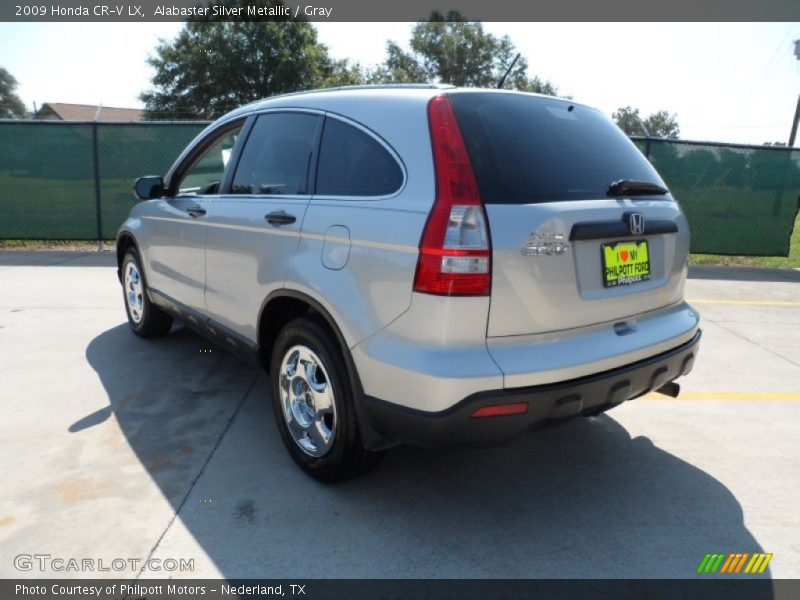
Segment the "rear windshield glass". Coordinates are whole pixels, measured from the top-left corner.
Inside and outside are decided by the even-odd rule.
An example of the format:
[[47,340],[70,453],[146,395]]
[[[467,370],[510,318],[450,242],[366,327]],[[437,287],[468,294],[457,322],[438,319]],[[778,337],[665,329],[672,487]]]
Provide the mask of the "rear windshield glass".
[[454,93],[449,96],[473,165],[483,201],[496,204],[516,204],[555,201],[605,198],[610,183],[622,179],[645,181],[664,186],[663,182],[647,160],[610,119],[593,109],[558,100],[514,94],[488,93]]

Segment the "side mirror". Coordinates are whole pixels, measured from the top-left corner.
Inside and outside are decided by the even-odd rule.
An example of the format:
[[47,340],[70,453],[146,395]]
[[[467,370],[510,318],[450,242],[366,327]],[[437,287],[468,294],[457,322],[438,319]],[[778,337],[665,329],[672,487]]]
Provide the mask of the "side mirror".
[[148,200],[158,198],[162,196],[164,192],[164,183],[162,177],[158,176],[145,176],[135,180],[133,187],[134,195],[141,200]]

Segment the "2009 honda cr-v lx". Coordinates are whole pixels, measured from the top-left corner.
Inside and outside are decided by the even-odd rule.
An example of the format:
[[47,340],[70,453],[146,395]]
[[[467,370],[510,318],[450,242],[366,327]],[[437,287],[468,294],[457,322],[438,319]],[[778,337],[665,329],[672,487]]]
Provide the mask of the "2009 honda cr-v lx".
[[142,177],[134,185],[140,199],[119,231],[116,249],[130,328],[143,338],[167,334],[175,318],[268,369],[276,422],[292,458],[318,480],[332,481],[354,476],[374,464],[383,449],[400,442],[424,445],[487,444],[506,440],[533,426],[574,416],[596,414],[655,389],[676,395],[675,379],[691,371],[700,338],[698,313],[683,301],[689,243],[687,221],[654,168],[612,122],[596,110],[568,100],[515,92],[424,85],[342,88],[275,97],[240,108],[214,122],[189,145],[165,177]]

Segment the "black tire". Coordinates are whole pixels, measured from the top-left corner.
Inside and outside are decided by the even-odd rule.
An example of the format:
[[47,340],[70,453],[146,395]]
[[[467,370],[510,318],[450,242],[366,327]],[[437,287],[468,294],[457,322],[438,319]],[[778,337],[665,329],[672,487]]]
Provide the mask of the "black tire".
[[[164,336],[169,332],[173,322],[173,318],[150,302],[147,292],[147,283],[139,254],[134,246],[127,250],[122,262],[121,279],[123,290],[123,299],[129,324],[133,332],[142,338],[150,338]],[[131,267],[135,268],[142,286],[134,291],[135,284],[128,282],[127,277]],[[127,295],[133,292],[136,299],[136,306],[132,307]]]
[[[351,381],[341,348],[321,322],[311,317],[299,317],[289,322],[279,333],[274,344],[270,364],[270,386],[275,419],[283,441],[292,458],[308,475],[321,482],[330,483],[350,479],[366,472],[378,463],[383,453],[367,450],[361,441],[354,403],[357,386]],[[285,415],[281,391],[281,366],[288,353],[296,347],[306,348],[321,361],[322,375],[317,377],[332,390],[334,407],[332,434],[329,448],[322,455],[314,456],[309,454],[292,435]]]

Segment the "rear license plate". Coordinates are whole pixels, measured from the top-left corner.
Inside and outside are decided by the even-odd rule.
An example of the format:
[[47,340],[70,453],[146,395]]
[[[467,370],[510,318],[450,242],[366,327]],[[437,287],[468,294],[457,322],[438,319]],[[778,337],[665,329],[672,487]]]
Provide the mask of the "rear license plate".
[[622,285],[629,285],[650,279],[651,274],[648,247],[646,239],[637,241],[608,243],[601,246],[603,270],[603,281],[605,287],[614,287]]

